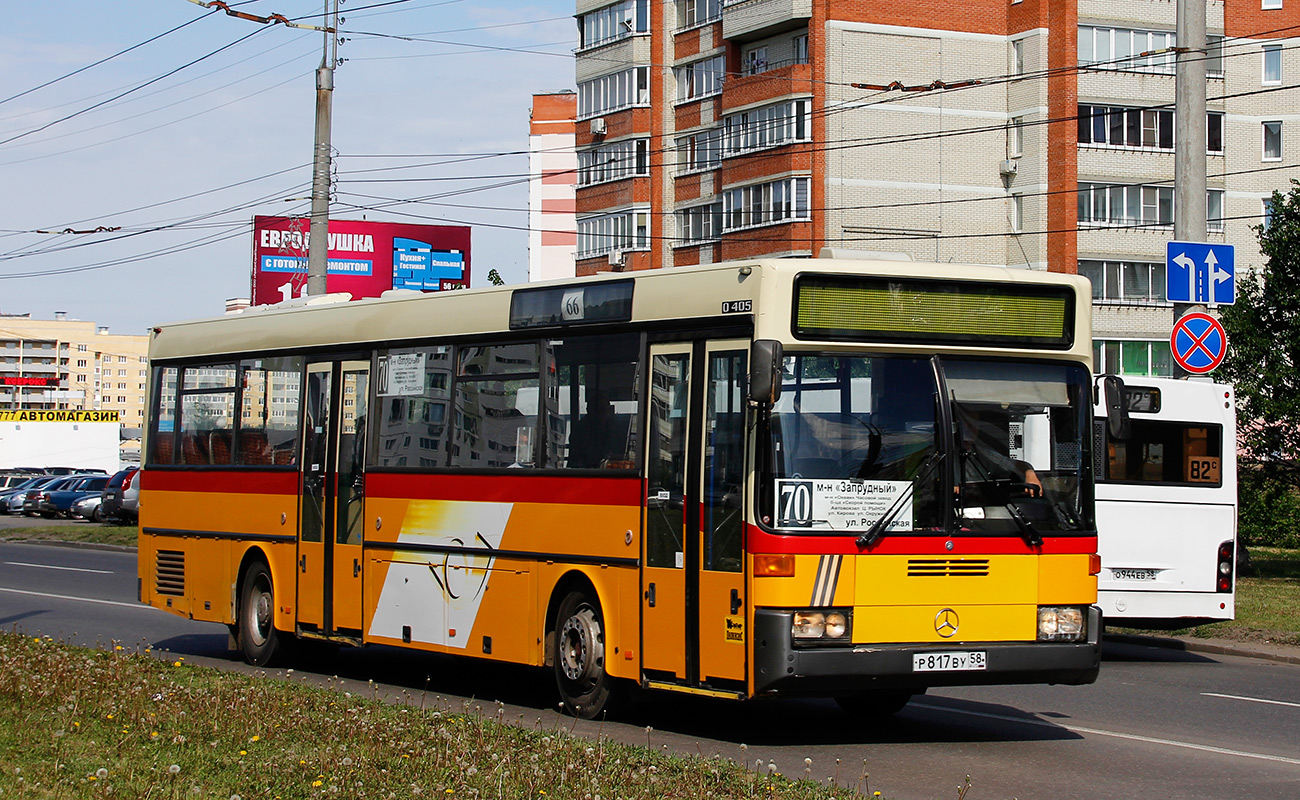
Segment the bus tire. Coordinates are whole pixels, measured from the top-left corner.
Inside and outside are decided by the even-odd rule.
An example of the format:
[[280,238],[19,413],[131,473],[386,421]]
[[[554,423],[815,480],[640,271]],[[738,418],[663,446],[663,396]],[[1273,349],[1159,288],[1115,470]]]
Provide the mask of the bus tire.
[[564,597],[558,608],[553,645],[552,660],[563,710],[567,713],[583,719],[592,719],[600,715],[606,708],[613,692],[612,680],[605,668],[605,637],[603,619],[599,605],[583,591],[573,591]]
[[837,696],[835,701],[845,713],[855,716],[868,717],[885,717],[890,716],[902,710],[914,695],[924,693],[924,689],[918,692],[907,689],[883,689],[864,691],[852,694]]
[[238,636],[240,648],[247,663],[256,666],[270,666],[283,660],[287,653],[290,635],[279,631],[274,627],[275,607],[274,590],[269,570],[264,563],[255,560],[246,570],[241,582],[238,627]]

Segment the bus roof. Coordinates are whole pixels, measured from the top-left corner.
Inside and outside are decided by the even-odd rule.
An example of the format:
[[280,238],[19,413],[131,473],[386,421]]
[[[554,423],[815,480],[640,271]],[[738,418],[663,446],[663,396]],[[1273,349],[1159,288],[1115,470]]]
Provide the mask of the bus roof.
[[[435,293],[405,293],[347,302],[327,296],[249,309],[241,313],[154,327],[150,348],[150,358],[162,360],[247,353],[270,354],[275,352],[510,332],[511,299],[516,292],[632,282],[631,323],[707,320],[752,325],[755,337],[790,342],[796,276],[809,274],[888,277],[1068,287],[1074,292],[1073,343],[1068,349],[1042,353],[1047,357],[1091,362],[1091,292],[1087,280],[1076,275],[978,265],[831,259],[762,259],[630,273],[611,273],[573,279]],[[934,350],[934,345],[890,346],[893,351]],[[564,325],[532,330],[560,334]],[[827,349],[863,346],[838,342]],[[987,352],[976,346],[956,350]]]

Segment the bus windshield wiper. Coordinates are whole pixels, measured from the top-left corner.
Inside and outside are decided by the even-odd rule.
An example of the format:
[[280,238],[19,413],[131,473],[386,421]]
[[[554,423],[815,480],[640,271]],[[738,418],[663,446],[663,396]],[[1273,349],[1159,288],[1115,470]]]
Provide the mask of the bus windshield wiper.
[[916,486],[942,461],[945,454],[937,449],[928,457],[912,480],[907,492],[901,494],[882,515],[862,534],[855,541],[858,546],[864,548],[869,547],[879,540],[885,531],[905,505],[907,500],[914,494]]
[[1010,500],[1004,505],[1010,516],[1020,529],[1022,537],[1029,546],[1034,547],[1042,545],[1043,539],[1030,520],[1026,518],[1014,500]]

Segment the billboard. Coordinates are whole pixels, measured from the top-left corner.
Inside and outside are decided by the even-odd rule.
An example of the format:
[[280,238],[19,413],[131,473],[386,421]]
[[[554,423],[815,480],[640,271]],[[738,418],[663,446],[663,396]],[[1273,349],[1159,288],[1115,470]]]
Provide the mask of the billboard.
[[[466,226],[427,225],[331,219],[328,228],[327,292],[350,292],[354,299],[377,296],[389,289],[400,288],[424,291],[442,291],[468,287],[470,279],[470,228]],[[254,305],[274,303],[306,294],[310,221],[304,217],[254,216],[252,287],[251,298]]]

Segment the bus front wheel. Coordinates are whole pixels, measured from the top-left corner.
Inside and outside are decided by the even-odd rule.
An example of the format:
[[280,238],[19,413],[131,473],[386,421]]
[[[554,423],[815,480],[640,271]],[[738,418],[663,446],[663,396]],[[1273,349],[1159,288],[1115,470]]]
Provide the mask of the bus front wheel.
[[552,660],[564,711],[579,718],[590,719],[597,717],[606,707],[612,692],[611,679],[605,668],[605,640],[603,622],[599,606],[583,592],[575,591],[568,594],[559,605],[553,642]]
[[282,660],[287,649],[288,635],[277,630],[274,625],[275,599],[270,573],[265,564],[256,561],[247,568],[242,582],[238,629],[239,644],[246,661],[253,666],[268,666]]

